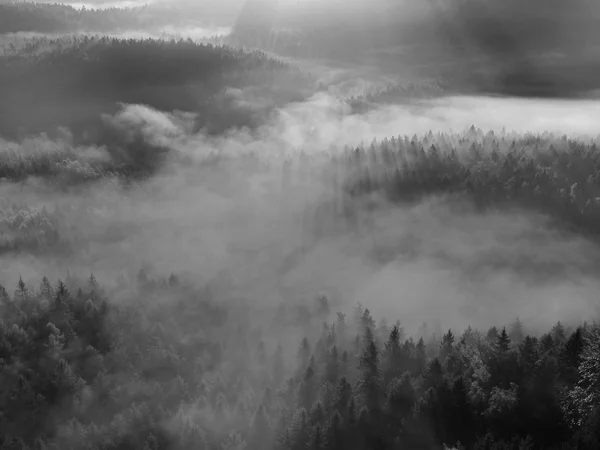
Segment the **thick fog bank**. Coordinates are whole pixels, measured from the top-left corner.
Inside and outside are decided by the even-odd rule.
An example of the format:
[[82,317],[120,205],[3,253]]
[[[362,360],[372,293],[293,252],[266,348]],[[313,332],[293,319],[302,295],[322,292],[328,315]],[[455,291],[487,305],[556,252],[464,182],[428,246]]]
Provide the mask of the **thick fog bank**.
[[[598,135],[599,102],[521,100],[478,97],[451,97],[383,107],[364,114],[352,114],[344,101],[322,93],[307,101],[290,105],[277,111],[258,131],[236,130],[215,138],[192,132],[193,115],[164,113],[139,105],[125,105],[117,115],[105,119],[111,126],[155,146],[170,148],[174,157],[150,180],[127,187],[109,180],[68,192],[50,189],[44,181],[31,179],[19,184],[4,182],[0,188],[4,222],[19,214],[29,216],[46,208],[70,249],[66,255],[4,253],[0,260],[1,283],[11,283],[20,276],[34,284],[44,275],[58,278],[68,270],[83,277],[90,272],[111,281],[124,272],[132,276],[141,268],[160,274],[176,273],[199,284],[226,277],[229,295],[257,307],[275,307],[281,303],[310,301],[320,291],[330,296],[335,307],[349,311],[357,301],[365,304],[377,315],[398,317],[406,323],[439,322],[445,327],[487,326],[509,322],[518,315],[535,327],[548,326],[559,320],[576,323],[597,314],[596,294],[600,281],[593,271],[600,257],[600,248],[581,237],[557,233],[546,218],[526,211],[478,212],[463,200],[433,196],[414,206],[399,206],[380,199],[369,206],[357,200],[352,205],[357,218],[353,226],[320,223],[335,214],[315,214],[321,205],[331,205],[337,194],[325,154],[338,152],[343,145],[398,135],[466,129],[473,125],[482,129]],[[37,141],[6,144],[7,151],[53,151],[53,146],[42,137]],[[89,148],[89,158],[109,158],[103,148]],[[243,91],[235,91],[238,101],[251,106],[253,100]],[[207,163],[217,153],[224,159],[219,163]],[[292,162],[286,169],[284,158]]]
[[600,100],[560,100],[465,96],[445,97],[424,100],[416,99],[401,105],[386,105],[374,108],[363,114],[352,114],[349,103],[322,92],[306,102],[292,104],[278,114],[276,123],[269,133],[274,133],[288,146],[311,149],[326,149],[332,145],[352,145],[392,136],[421,134],[429,131],[438,132],[461,132],[472,126],[486,130],[525,133],[539,133],[550,132],[559,135],[597,137],[600,133]]
[[0,38],[0,46],[8,46],[12,43],[17,46],[21,44],[24,40],[46,38],[50,39],[65,38],[69,38],[75,36],[96,36],[100,35],[118,39],[180,39],[193,39],[191,40],[202,42],[212,38],[229,35],[231,27],[190,27],[162,26],[150,29],[140,30],[130,29],[126,31],[110,31],[99,33],[96,31],[89,31],[81,30],[75,33],[71,32],[65,33],[43,33],[23,32],[3,34]]

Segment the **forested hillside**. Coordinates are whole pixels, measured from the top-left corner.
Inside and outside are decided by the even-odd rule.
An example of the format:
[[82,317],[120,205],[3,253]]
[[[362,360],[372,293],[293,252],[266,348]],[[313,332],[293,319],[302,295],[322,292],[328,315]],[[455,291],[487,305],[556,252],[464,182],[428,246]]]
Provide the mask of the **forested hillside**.
[[[314,159],[315,168],[308,170],[312,179],[335,186],[335,198],[325,216],[340,214],[339,220],[351,220],[352,207],[339,209],[346,199],[352,204],[355,199],[380,193],[393,202],[417,202],[428,195],[448,194],[465,195],[480,208],[520,208],[536,210],[551,217],[564,226],[595,235],[600,228],[600,153],[596,140],[573,139],[548,133],[543,136],[523,136],[516,133],[486,132],[472,127],[468,132],[455,134],[429,133],[423,136],[396,136],[354,148],[340,145],[339,153],[320,152],[270,160],[271,156],[252,153],[246,157],[253,165],[299,170]],[[112,157],[104,160],[74,144],[67,137],[51,145],[32,139],[19,145],[6,146],[0,157],[0,176],[7,181],[17,181],[39,176],[50,182],[71,185],[128,176],[137,164],[148,167],[158,147],[144,141],[121,148],[106,148]],[[215,154],[202,159],[200,172],[229,162]],[[185,161],[188,155],[164,147],[164,155]],[[284,171],[281,175],[283,182],[289,175]]]
[[[232,126],[254,126],[272,106],[304,98],[311,87],[311,78],[289,65],[258,52],[246,52],[235,48],[196,43],[190,40],[122,39],[103,37],[76,36],[56,39],[38,38],[5,47],[0,60],[0,94],[3,100],[0,106],[0,134],[9,138],[42,132],[54,132],[58,126],[68,127],[75,131],[84,130],[98,123],[102,113],[113,114],[121,103],[139,103],[167,111],[177,110],[198,113],[201,121],[198,126],[207,128],[211,132],[220,132]],[[236,108],[224,89],[248,89],[263,100],[256,111],[251,108]]]
[[[406,336],[401,322],[375,322],[366,306],[356,305],[352,316],[333,312],[324,296],[309,307],[282,305],[275,313],[249,320],[227,315],[228,301],[217,303],[209,288],[199,292],[173,274],[168,279],[150,277],[142,271],[136,280],[123,280],[115,290],[105,290],[92,274],[86,284],[72,280],[52,285],[45,277],[38,288],[19,282],[13,293],[1,288],[0,358],[2,383],[0,434],[3,448],[112,449],[134,448],[153,449],[294,449],[441,448],[442,444],[473,449],[596,449],[600,443],[599,428],[598,367],[600,332],[595,324],[567,330],[560,322],[541,336],[531,336],[519,320],[502,328],[453,330],[437,336],[424,330],[420,336]],[[295,358],[285,357],[282,346],[268,340],[270,334],[301,329],[308,336],[298,342]]]
[[308,58],[326,58],[385,67],[392,61],[397,64],[396,73],[406,65],[432,66],[439,70],[442,64],[462,90],[526,97],[589,97],[599,86],[597,81],[600,74],[598,59],[600,36],[596,25],[600,17],[600,8],[597,3],[587,0],[575,0],[569,3],[541,0],[520,1],[474,0],[425,1],[351,0],[343,2],[306,0],[297,2],[285,2],[248,0],[227,41],[236,45],[250,45],[285,55]]
[[153,30],[165,27],[179,27],[221,25],[230,25],[232,20],[230,14],[225,14],[215,7],[215,2],[211,5],[207,2],[202,2],[198,5],[188,5],[184,8],[166,3],[152,4],[129,8],[116,7],[100,8],[76,8],[72,6],[58,3],[24,2],[0,2],[0,35],[21,32],[50,33],[97,32],[108,32]]
[[[587,0],[577,0],[570,7],[548,0],[542,21],[522,2],[508,0],[485,13],[472,1],[372,0],[247,0],[180,0],[130,8],[87,9],[48,3],[0,3],[0,450],[598,450],[600,446],[600,235],[600,108],[591,98],[597,64],[583,37],[595,38],[592,12],[568,35]],[[203,25],[233,27],[233,34],[212,39],[169,38]],[[542,100],[472,96],[481,92],[547,97]],[[587,51],[567,56],[544,54],[550,48]],[[139,38],[138,32],[148,31],[167,37]],[[587,101],[546,99],[585,96]],[[509,12],[520,10],[520,26]]]

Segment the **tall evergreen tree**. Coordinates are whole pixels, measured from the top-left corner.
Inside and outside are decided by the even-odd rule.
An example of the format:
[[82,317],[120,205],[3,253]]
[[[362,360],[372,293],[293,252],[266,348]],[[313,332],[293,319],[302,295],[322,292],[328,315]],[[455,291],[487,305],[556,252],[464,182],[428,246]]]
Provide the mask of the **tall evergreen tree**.
[[252,418],[251,431],[248,442],[250,448],[267,448],[271,445],[272,435],[272,430],[271,423],[266,410],[265,405],[261,403],[256,410]]
[[447,330],[449,331],[444,335],[440,344],[440,361],[443,363],[446,359],[453,351],[453,346],[455,339],[454,335],[451,330]]
[[512,341],[518,344],[522,342],[525,337],[525,334],[523,324],[519,318],[517,317],[510,327],[509,336]]
[[497,342],[497,346],[498,350],[502,353],[507,353],[510,348],[510,343],[511,341],[509,337],[505,327],[503,327],[503,328],[499,335],[498,334]]
[[359,368],[361,372],[360,386],[364,397],[364,404],[368,407],[370,411],[374,411],[379,408],[382,395],[382,375],[379,366],[379,351],[374,341],[371,341],[364,352],[360,359],[360,363]]

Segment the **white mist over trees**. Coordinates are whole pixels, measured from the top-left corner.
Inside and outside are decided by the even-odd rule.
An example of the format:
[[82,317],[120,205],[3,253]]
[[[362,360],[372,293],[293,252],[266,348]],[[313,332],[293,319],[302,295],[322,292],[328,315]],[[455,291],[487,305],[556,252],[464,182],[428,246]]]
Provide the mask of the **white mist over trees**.
[[[552,49],[559,53],[576,16],[591,3],[547,4],[546,17],[568,12],[557,34],[517,27],[509,11],[518,11],[525,24],[534,23],[537,11],[512,2],[449,2],[443,16],[432,2],[387,1],[251,2],[163,2],[99,10],[61,5],[1,3],[0,13],[0,387],[0,449],[287,450],[597,449],[600,445],[598,391],[600,176],[600,107],[590,94],[593,64],[584,63],[581,78],[556,76],[570,71],[566,59],[554,59],[558,72],[546,72],[553,85],[527,74],[527,83],[466,77],[476,53],[487,58],[479,67],[490,73],[519,59],[544,74],[543,65],[531,54]],[[569,45],[584,35],[594,42],[595,30],[582,20]],[[208,37],[201,30],[233,27],[232,34]],[[457,54],[459,37],[469,39],[468,54]]]

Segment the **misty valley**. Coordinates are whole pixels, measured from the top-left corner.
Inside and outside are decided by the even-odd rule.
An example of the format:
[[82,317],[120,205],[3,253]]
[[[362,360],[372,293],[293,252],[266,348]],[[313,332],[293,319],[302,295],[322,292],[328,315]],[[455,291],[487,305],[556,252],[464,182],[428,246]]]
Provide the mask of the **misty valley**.
[[592,0],[319,0],[177,0],[61,2],[0,0],[0,450],[600,450],[600,31],[600,7]]

